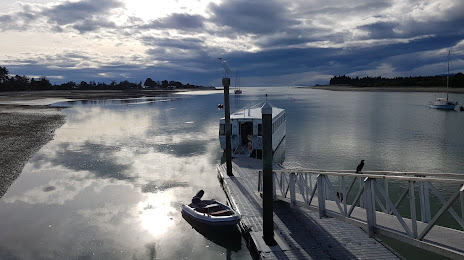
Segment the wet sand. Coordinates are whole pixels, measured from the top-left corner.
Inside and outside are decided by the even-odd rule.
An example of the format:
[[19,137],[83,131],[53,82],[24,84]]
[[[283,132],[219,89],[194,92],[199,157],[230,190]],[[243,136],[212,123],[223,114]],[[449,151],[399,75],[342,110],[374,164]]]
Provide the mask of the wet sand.
[[[320,86],[304,87],[299,88],[315,89],[319,89],[335,91],[362,91],[383,92],[446,92],[448,88],[444,87],[404,87],[400,86],[386,87],[359,87],[348,85],[318,85]],[[450,93],[464,93],[464,88],[449,88],[448,91]]]
[[44,91],[22,92],[0,92],[0,198],[3,196],[11,185],[21,173],[26,163],[39,149],[53,138],[55,130],[65,123],[65,115],[61,112],[61,108],[50,107],[49,104],[67,100],[86,99],[106,99],[152,97],[157,95],[193,90],[153,90],[131,91],[98,91],[90,90],[88,91]]

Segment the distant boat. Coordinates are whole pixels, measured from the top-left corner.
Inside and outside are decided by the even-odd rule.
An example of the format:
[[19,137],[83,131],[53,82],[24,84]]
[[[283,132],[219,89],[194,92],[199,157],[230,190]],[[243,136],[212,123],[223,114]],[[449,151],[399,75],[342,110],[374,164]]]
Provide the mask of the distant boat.
[[450,100],[449,99],[448,93],[449,81],[449,68],[450,54],[450,50],[448,53],[448,66],[447,81],[446,98],[440,97],[441,98],[436,98],[436,100],[429,103],[429,107],[436,109],[449,110],[456,110],[454,109],[458,106],[458,102],[454,102]]
[[242,94],[242,90],[240,88],[240,80],[238,76],[238,68],[236,74],[235,86],[234,93],[237,94]]

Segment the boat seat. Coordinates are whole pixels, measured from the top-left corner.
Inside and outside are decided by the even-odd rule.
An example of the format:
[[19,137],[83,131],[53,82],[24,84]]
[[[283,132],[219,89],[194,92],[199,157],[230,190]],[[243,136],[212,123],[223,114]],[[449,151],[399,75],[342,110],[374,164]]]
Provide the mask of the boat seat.
[[212,203],[214,204],[210,204],[203,207],[203,208],[207,208],[205,209],[210,208],[219,207],[220,205],[216,203]]
[[232,212],[230,210],[226,209],[224,210],[218,211],[210,213],[210,215],[216,216],[223,215],[227,215],[224,213],[227,213]]

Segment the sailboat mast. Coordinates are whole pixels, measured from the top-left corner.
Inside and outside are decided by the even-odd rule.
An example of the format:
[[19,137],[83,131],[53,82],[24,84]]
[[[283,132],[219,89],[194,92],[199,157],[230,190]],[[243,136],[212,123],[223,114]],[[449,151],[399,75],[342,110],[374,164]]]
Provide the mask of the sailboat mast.
[[448,101],[448,94],[449,78],[449,67],[450,55],[450,51],[449,49],[448,58],[448,66],[447,71],[448,69],[447,78],[447,89],[446,94],[447,92],[447,96],[446,100]]

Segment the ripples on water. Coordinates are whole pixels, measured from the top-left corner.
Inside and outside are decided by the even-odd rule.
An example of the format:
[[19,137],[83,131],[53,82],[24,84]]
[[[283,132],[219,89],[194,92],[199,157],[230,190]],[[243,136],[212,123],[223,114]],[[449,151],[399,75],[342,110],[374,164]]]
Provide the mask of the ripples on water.
[[[217,108],[217,103],[223,103],[222,93],[214,92],[177,95],[146,99],[91,101],[80,101],[66,104],[66,124],[56,131],[55,138],[45,146],[27,163],[22,173],[0,202],[0,258],[11,259],[204,259],[249,259],[250,255],[242,240],[236,238],[236,230],[225,237],[199,227],[192,227],[180,214],[180,205],[188,202],[200,188],[206,191],[205,197],[226,200],[216,176],[221,154],[218,138],[218,121],[225,113]],[[365,170],[398,170],[436,172],[464,172],[463,156],[464,138],[461,133],[464,122],[464,113],[431,110],[426,105],[433,95],[425,93],[335,92],[289,88],[244,88],[241,96],[230,95],[232,111],[264,100],[266,93],[271,104],[287,109],[287,134],[284,166],[331,169],[354,169],[361,158],[366,160]],[[463,95],[453,97],[463,103]]]

